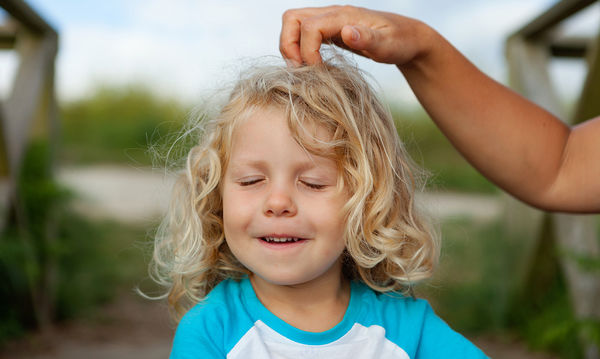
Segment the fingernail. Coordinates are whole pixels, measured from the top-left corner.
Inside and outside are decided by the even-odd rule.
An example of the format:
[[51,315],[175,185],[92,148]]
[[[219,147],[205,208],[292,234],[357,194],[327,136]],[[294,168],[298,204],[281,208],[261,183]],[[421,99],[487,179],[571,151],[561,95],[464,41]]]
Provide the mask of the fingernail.
[[358,41],[360,38],[360,34],[358,30],[354,27],[352,27],[352,34],[351,36],[353,41]]

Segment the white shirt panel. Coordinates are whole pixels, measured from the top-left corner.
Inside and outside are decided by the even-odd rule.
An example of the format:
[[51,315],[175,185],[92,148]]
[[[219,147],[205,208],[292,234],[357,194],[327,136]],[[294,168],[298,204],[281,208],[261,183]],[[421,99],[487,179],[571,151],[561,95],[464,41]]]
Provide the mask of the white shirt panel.
[[254,325],[237,343],[227,355],[227,359],[296,359],[300,358],[307,359],[331,359],[366,358],[410,359],[408,354],[394,343],[385,338],[385,330],[380,326],[374,325],[367,327],[356,323],[348,333],[339,339],[331,343],[323,345],[309,345],[297,343],[286,338],[258,320]]

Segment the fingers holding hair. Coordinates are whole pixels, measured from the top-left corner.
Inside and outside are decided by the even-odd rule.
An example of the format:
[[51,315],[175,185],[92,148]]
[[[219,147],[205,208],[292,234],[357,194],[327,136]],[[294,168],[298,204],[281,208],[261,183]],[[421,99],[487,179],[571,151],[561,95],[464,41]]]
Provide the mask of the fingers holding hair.
[[284,14],[282,21],[282,29],[280,37],[280,51],[282,56],[297,66],[303,63],[310,64],[316,64],[322,61],[319,51],[321,44],[330,41],[341,47],[357,52],[367,46],[365,40],[370,38],[370,29],[358,24],[359,15],[352,6],[330,6],[322,8],[308,8],[287,10]]
[[302,9],[292,9],[285,11],[282,17],[282,28],[280,36],[280,51],[283,57],[294,65],[299,66],[304,62],[302,58],[300,47],[301,41],[301,28],[304,20],[314,15],[321,10],[317,8],[304,8]]
[[363,56],[368,57],[380,62],[392,62],[394,47],[389,45],[396,39],[394,31],[402,21],[400,16],[351,6],[331,6],[320,8],[306,8],[289,10],[284,13],[282,21],[282,29],[280,37],[280,51],[284,58],[296,66],[303,64],[314,64],[322,62],[319,50],[322,43],[330,41],[339,46]]

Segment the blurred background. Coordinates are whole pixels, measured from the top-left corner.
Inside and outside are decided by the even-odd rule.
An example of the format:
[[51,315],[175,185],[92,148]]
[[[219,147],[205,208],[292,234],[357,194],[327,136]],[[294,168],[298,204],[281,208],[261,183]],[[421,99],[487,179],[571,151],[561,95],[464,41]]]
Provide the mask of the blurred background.
[[[3,124],[0,194],[3,198],[0,254],[0,357],[13,358],[163,358],[169,353],[173,330],[163,302],[144,299],[135,292],[136,287],[154,296],[161,292],[147,277],[147,264],[151,256],[152,238],[168,200],[172,159],[165,159],[166,149],[191,115],[250,59],[266,55],[277,57],[281,14],[288,8],[330,5],[323,1],[280,1],[109,0],[100,2],[56,0],[0,0],[0,118]],[[600,258],[597,253],[575,254],[563,248],[549,216],[520,204],[502,193],[465,162],[427,117],[396,67],[355,58],[360,67],[371,74],[394,115],[400,135],[414,159],[432,175],[421,201],[441,229],[443,244],[441,263],[435,277],[417,287],[418,294],[428,298],[440,316],[495,358],[589,358],[589,348],[600,343],[600,321],[577,310],[577,296],[587,297],[587,303],[600,303],[598,292],[574,293],[564,262],[571,259],[595,285],[599,280]],[[511,86],[504,50],[507,37],[559,2],[555,0],[426,1],[351,1],[347,3],[419,18],[434,27],[489,76]],[[570,118],[585,83],[588,62],[570,57],[549,60],[549,84],[555,86],[560,106]],[[596,36],[600,22],[600,8],[597,2],[561,24],[559,33],[579,38]],[[587,228],[598,245],[599,216],[586,216]]]

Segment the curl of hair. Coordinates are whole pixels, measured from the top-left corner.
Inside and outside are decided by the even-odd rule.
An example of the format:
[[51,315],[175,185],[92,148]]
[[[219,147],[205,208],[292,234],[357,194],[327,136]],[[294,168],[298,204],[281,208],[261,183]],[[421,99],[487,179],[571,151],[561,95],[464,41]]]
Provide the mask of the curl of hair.
[[[359,69],[337,56],[320,65],[291,68],[281,65],[252,67],[239,78],[227,101],[217,117],[203,123],[204,135],[188,155],[185,169],[180,173],[175,185],[169,211],[158,230],[151,267],[154,280],[168,288],[168,302],[176,321],[192,305],[200,301],[221,281],[227,278],[239,278],[250,273],[231,253],[224,238],[220,181],[227,167],[235,126],[258,108],[275,107],[285,112],[293,138],[310,153],[329,156],[335,160],[339,169],[338,189],[347,194],[348,200],[343,209],[347,225],[345,231],[344,274],[350,279],[362,281],[378,292],[405,291],[415,282],[430,276],[439,256],[439,242],[436,234],[415,206],[415,190],[420,188],[418,172],[405,151],[396,131],[391,114],[379,100]],[[315,137],[314,125],[328,130],[332,137],[326,141]]]

